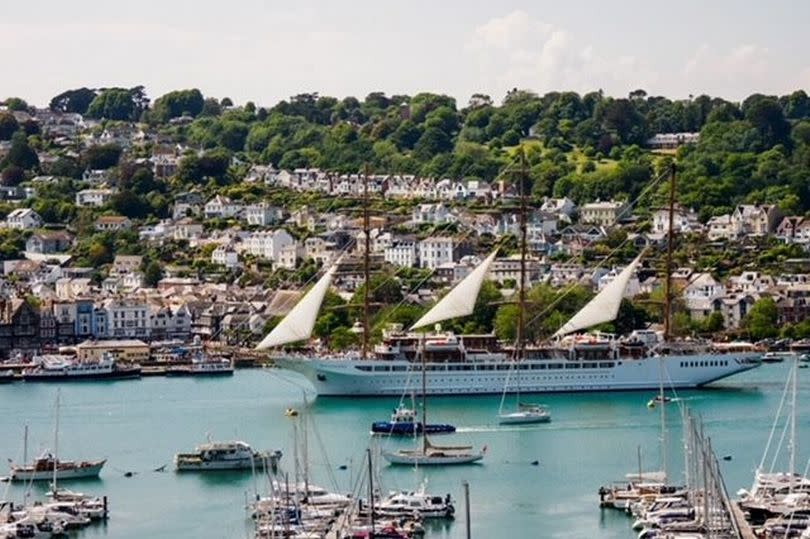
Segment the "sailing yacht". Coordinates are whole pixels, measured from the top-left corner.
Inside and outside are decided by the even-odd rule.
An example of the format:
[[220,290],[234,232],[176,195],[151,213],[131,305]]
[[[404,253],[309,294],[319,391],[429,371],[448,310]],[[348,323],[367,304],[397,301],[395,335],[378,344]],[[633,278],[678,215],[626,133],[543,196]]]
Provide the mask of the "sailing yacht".
[[88,461],[64,461],[57,458],[58,453],[60,397],[61,393],[57,389],[54,437],[54,453],[46,452],[34,460],[30,465],[27,461],[28,429],[26,425],[24,437],[24,464],[10,463],[10,473],[9,477],[11,481],[41,481],[48,480],[52,481],[53,488],[56,489],[57,480],[89,478],[97,478],[107,459]]
[[[615,320],[629,281],[641,263],[641,255],[629,264],[589,302],[556,332],[551,341],[540,346],[526,346],[519,362],[510,361],[514,352],[502,347],[495,335],[457,335],[439,332],[428,336],[397,329],[384,333],[382,343],[375,347],[371,358],[283,355],[275,360],[278,366],[303,374],[321,396],[400,396],[409,392],[412,373],[423,367],[430,375],[423,393],[430,395],[498,394],[509,391],[508,382],[513,366],[518,372],[521,391],[525,393],[649,390],[659,389],[662,372],[666,373],[668,385],[673,389],[697,388],[760,366],[762,352],[748,342],[717,343],[698,341],[679,341],[652,343],[632,335],[626,337],[581,333],[600,324]],[[318,310],[313,298],[305,298],[308,308]],[[483,280],[486,274],[478,273],[477,278]],[[671,256],[671,240],[667,252]]]
[[520,369],[521,363],[525,358],[525,327],[526,303],[525,299],[527,286],[526,279],[527,231],[527,213],[525,189],[525,183],[526,173],[524,160],[523,167],[523,177],[519,183],[520,187],[520,229],[521,235],[520,248],[520,274],[518,294],[518,303],[517,336],[514,354],[514,361],[513,365],[516,379],[516,409],[512,411],[503,411],[508,391],[508,381],[505,386],[499,409],[498,420],[501,425],[514,425],[544,423],[551,421],[551,415],[545,407],[535,403],[522,403],[520,399]]
[[[497,248],[477,267],[413,325],[411,331],[472,314],[483,281],[497,253]],[[382,452],[384,457],[390,464],[423,465],[436,465],[467,464],[477,462],[484,458],[486,447],[477,452],[470,446],[437,446],[431,443],[426,432],[421,439],[421,448]],[[427,372],[424,352],[421,357],[422,401],[423,405],[422,414],[423,421],[427,424]]]

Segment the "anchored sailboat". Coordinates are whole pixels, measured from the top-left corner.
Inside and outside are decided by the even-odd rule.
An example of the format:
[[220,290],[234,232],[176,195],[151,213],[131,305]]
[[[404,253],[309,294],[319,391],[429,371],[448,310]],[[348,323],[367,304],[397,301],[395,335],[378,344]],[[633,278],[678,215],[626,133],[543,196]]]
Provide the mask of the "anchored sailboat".
[[498,418],[500,424],[514,425],[543,423],[551,420],[551,415],[546,407],[533,403],[523,403],[520,396],[521,388],[520,381],[521,371],[525,357],[525,327],[527,276],[526,271],[527,243],[527,207],[525,189],[525,185],[527,178],[525,156],[522,154],[522,166],[520,182],[520,228],[521,236],[520,247],[520,274],[518,296],[518,312],[517,335],[512,366],[515,374],[516,386],[516,409],[512,411],[505,411],[504,406],[509,386],[509,376],[507,379],[502,396],[499,409]]
[[[497,253],[497,248],[477,267],[411,327],[411,331],[434,324],[472,314],[480,289],[488,271]],[[422,438],[421,447],[413,450],[400,450],[392,452],[383,452],[383,457],[392,464],[423,465],[441,465],[474,463],[484,458],[485,448],[475,452],[471,446],[436,446],[430,442],[426,433]],[[420,344],[422,388],[421,395],[423,403],[422,419],[427,425],[427,380],[424,349],[424,334]]]

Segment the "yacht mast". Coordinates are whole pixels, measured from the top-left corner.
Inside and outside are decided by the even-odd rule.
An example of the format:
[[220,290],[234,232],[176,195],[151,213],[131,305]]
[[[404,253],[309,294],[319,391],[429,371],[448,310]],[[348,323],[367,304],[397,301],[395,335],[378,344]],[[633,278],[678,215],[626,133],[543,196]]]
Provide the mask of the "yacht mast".
[[54,444],[53,467],[53,492],[56,493],[57,491],[58,459],[58,441],[59,423],[60,401],[61,389],[57,388],[55,415]]
[[364,310],[363,315],[363,334],[361,356],[362,359],[367,359],[369,343],[369,311],[370,279],[370,243],[369,202],[368,183],[369,167],[367,163],[364,167],[363,211],[363,227],[365,247],[364,252],[364,287],[363,306]]
[[426,431],[427,421],[427,404],[426,381],[426,363],[424,342],[425,334],[423,333],[420,339],[421,343],[418,350],[421,355],[422,397],[422,423],[423,427],[422,438],[422,451],[424,455],[426,453],[428,444]]
[[792,370],[792,384],[791,407],[790,430],[790,443],[789,466],[790,481],[789,492],[793,494],[795,483],[795,458],[797,451],[796,445],[797,441],[796,434],[797,397],[798,361],[798,355],[794,360],[794,364]]
[[[664,301],[664,331],[663,338],[665,343],[669,341],[671,336],[672,285],[672,258],[674,246],[674,228],[676,183],[675,164],[672,163],[670,171],[670,184],[668,217],[667,249],[665,266]],[[659,382],[661,429],[661,447],[662,469],[664,473],[665,481],[668,476],[667,463],[667,449],[666,404],[664,390],[664,378],[665,370],[663,355],[659,355]]]

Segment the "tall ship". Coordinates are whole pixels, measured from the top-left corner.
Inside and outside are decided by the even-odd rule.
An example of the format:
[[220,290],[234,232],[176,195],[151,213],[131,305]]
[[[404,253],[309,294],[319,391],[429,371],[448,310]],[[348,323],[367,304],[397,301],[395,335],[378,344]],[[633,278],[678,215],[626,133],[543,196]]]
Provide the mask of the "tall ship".
[[[519,373],[521,393],[657,390],[662,380],[673,389],[697,388],[761,365],[761,352],[749,342],[718,343],[695,340],[674,340],[670,338],[671,279],[674,209],[674,171],[671,177],[670,207],[670,227],[667,247],[663,335],[659,339],[654,332],[642,331],[623,337],[582,331],[616,319],[628,283],[641,263],[644,251],[558,330],[547,344],[533,345],[520,342],[518,355],[514,345],[502,345],[494,335],[456,335],[439,329],[427,335],[393,328],[369,354],[366,335],[361,354],[336,355],[276,354],[275,365],[304,375],[320,396],[400,396],[414,391],[422,368],[430,372],[424,389],[426,395],[500,394],[509,389],[510,370]],[[336,262],[279,324],[258,344],[258,349],[270,349],[309,339],[322,302],[336,270]],[[489,256],[479,267],[453,289],[477,293],[495,256]],[[454,314],[448,311],[442,319],[453,318]],[[417,360],[418,350],[424,356],[422,361]]]

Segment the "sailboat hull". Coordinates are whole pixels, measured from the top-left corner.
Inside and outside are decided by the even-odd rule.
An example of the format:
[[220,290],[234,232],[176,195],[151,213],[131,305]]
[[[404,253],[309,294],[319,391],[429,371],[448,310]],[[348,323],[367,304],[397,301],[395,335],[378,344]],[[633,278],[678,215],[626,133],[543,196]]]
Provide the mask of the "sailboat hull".
[[433,465],[456,465],[476,463],[484,458],[484,453],[466,454],[450,454],[443,456],[433,454],[427,455],[420,452],[383,452],[383,457],[392,465],[428,466]]
[[504,425],[516,425],[533,424],[546,423],[551,421],[551,416],[548,414],[535,414],[519,412],[512,413],[507,413],[499,415],[498,420],[499,424]]
[[[667,386],[676,389],[696,388],[760,366],[759,353],[746,353],[675,355],[634,359],[604,359],[591,361],[543,360],[523,360],[520,366],[521,393],[592,392],[647,390],[658,390],[660,383],[659,362],[664,366]],[[283,357],[275,359],[277,366],[303,374],[320,396],[398,396],[414,390],[420,365],[406,360],[374,360]],[[426,395],[502,394],[509,381],[509,364],[501,359],[452,363],[427,363],[426,368],[430,373],[426,382]]]

